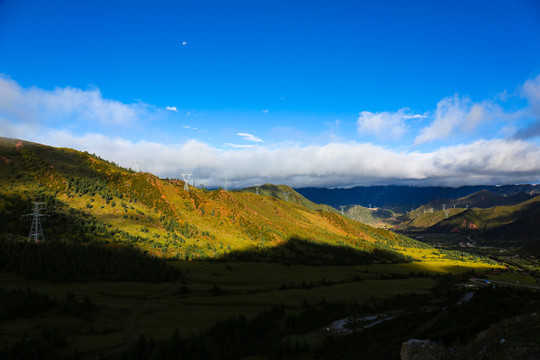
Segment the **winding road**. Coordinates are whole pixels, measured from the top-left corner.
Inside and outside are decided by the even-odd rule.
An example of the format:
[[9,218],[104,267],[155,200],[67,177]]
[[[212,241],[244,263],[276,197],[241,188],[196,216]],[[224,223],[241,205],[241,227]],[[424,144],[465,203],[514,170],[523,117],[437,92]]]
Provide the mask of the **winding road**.
[[503,285],[518,287],[528,288],[533,289],[540,290],[540,286],[538,285],[530,285],[501,281],[497,280],[485,279],[473,278],[469,280],[478,285],[487,286],[492,284]]

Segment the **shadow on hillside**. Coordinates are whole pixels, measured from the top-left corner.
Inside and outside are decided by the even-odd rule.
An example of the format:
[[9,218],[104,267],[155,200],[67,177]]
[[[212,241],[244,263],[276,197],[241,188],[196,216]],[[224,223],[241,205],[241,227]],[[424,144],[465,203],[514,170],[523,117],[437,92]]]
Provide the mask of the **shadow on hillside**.
[[318,265],[363,265],[375,263],[402,263],[412,261],[409,258],[393,251],[382,249],[376,249],[368,251],[364,251],[348,246],[324,244],[318,243],[297,237],[291,237],[289,240],[277,246],[264,248],[254,248],[243,250],[235,250],[215,260],[220,261],[244,261],[265,262],[289,264]]

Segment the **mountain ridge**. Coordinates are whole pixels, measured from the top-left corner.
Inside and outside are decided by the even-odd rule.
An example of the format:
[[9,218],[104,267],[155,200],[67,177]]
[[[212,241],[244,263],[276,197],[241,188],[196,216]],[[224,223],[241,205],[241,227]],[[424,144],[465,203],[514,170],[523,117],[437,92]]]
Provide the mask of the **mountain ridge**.
[[[0,169],[4,175],[0,181],[1,196],[0,210],[3,214],[4,230],[20,237],[27,231],[27,225],[20,222],[21,210],[31,201],[45,200],[53,213],[49,225],[56,232],[45,234],[69,241],[101,241],[139,248],[155,256],[176,258],[189,260],[222,258],[233,251],[248,250],[264,251],[295,238],[306,239],[316,244],[326,244],[338,246],[350,246],[358,250],[372,253],[376,250],[383,250],[404,261],[404,257],[392,249],[396,246],[408,246],[423,248],[423,244],[386,230],[374,228],[343,217],[327,207],[314,204],[287,186],[266,184],[260,188],[262,192],[269,192],[268,196],[251,193],[252,189],[233,191],[199,189],[189,185],[189,191],[184,190],[184,181],[175,179],[161,179],[149,173],[140,173],[129,170],[90,154],[70,149],[56,148],[15,139],[1,138],[0,143]],[[283,199],[285,191],[290,193],[288,201]],[[63,229],[62,222],[72,230],[68,232]]]
[[316,203],[324,203],[336,208],[342,205],[360,205],[364,207],[377,207],[391,209],[400,212],[404,212],[415,209],[432,201],[443,199],[453,199],[462,198],[473,194],[483,190],[487,190],[499,196],[510,196],[519,193],[540,194],[540,186],[536,185],[523,184],[521,185],[502,185],[498,186],[490,185],[481,185],[453,187],[431,186],[422,187],[397,185],[377,186],[362,186],[345,189],[337,188],[333,189],[309,187],[299,188],[294,189],[310,200]]

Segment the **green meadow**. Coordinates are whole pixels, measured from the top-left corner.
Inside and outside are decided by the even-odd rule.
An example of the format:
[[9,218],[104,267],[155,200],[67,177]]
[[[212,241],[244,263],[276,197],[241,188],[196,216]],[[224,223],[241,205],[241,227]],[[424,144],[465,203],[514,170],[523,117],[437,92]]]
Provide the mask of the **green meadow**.
[[[59,354],[67,356],[77,353],[98,355],[122,346],[126,341],[132,342],[141,335],[158,340],[167,340],[177,330],[181,337],[199,333],[221,320],[241,315],[249,318],[269,308],[285,305],[288,312],[300,311],[308,304],[316,304],[322,301],[332,302],[363,303],[371,299],[386,299],[398,294],[419,293],[429,293],[436,283],[437,274],[447,273],[447,268],[429,268],[419,263],[397,264],[377,264],[357,266],[318,266],[239,262],[186,262],[176,261],[170,263],[182,271],[185,279],[160,283],[125,282],[54,283],[38,280],[26,280],[16,275],[3,273],[0,278],[0,282],[5,289],[28,288],[60,299],[70,292],[80,299],[88,296],[97,309],[91,313],[83,316],[58,315],[55,311],[47,311],[35,317],[1,320],[0,346],[5,347],[24,337],[39,336],[45,325],[53,325],[66,337],[66,345],[61,348]],[[468,270],[465,266],[460,271]]]

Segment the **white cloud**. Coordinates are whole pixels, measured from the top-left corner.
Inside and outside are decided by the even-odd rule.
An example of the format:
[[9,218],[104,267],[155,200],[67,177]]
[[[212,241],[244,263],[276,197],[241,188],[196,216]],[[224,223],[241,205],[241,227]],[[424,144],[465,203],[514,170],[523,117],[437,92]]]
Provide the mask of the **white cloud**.
[[189,126],[190,125],[184,125],[183,128],[188,129],[194,130],[198,130],[198,128]]
[[529,105],[525,112],[526,116],[533,121],[527,126],[514,134],[515,138],[525,139],[540,136],[540,74],[537,77],[526,81],[521,88],[521,97],[525,98],[528,101]]
[[427,115],[413,114],[410,115],[408,114],[404,115],[403,114],[403,119],[420,119],[429,117]]
[[503,119],[508,117],[508,114],[504,114],[498,105],[490,101],[485,101],[478,103],[473,102],[467,97],[460,97],[456,94],[452,97],[448,97],[441,100],[437,105],[434,115],[434,119],[432,123],[421,130],[415,141],[416,145],[424,143],[447,138],[458,133],[469,133],[491,120],[496,118]]
[[522,96],[526,98],[532,106],[536,108],[540,108],[540,74],[533,79],[530,79],[525,82],[522,87]]
[[177,107],[173,106],[166,106],[166,108],[164,109],[171,111],[178,112],[178,111]]
[[73,124],[78,123],[109,125],[126,125],[136,123],[146,112],[148,107],[145,103],[125,104],[114,100],[104,99],[98,88],[91,88],[87,90],[72,88],[58,88],[49,91],[36,88],[22,88],[19,84],[5,76],[0,76],[0,117],[8,118],[21,123],[48,124],[60,123],[66,120]]
[[407,129],[405,120],[411,119],[421,118],[425,116],[406,113],[408,109],[401,109],[396,112],[378,112],[374,113],[367,111],[360,112],[357,121],[357,128],[359,133],[364,134],[371,134],[381,138],[398,138],[404,135]]
[[268,113],[270,111],[267,109],[261,111],[264,113]]
[[540,147],[536,145],[520,140],[497,140],[480,140],[470,144],[453,146],[439,149],[434,153],[433,164],[445,181],[452,183],[508,183],[535,182],[540,174],[540,167],[538,163],[540,159]]
[[449,97],[442,100],[437,104],[437,108],[435,112],[434,121],[428,126],[421,130],[421,133],[415,138],[415,144],[419,144],[446,137],[452,134],[455,128],[462,124],[467,114],[469,105],[468,106],[469,100],[467,99],[461,100],[456,93],[453,97]]
[[245,145],[229,143],[224,144],[225,147],[240,148],[252,148],[255,146],[253,145]]
[[182,43],[183,46],[187,45],[187,43],[188,42],[184,41]]
[[263,140],[251,134],[247,133],[238,133],[237,135],[242,137],[242,139],[246,141],[257,142],[264,142]]

